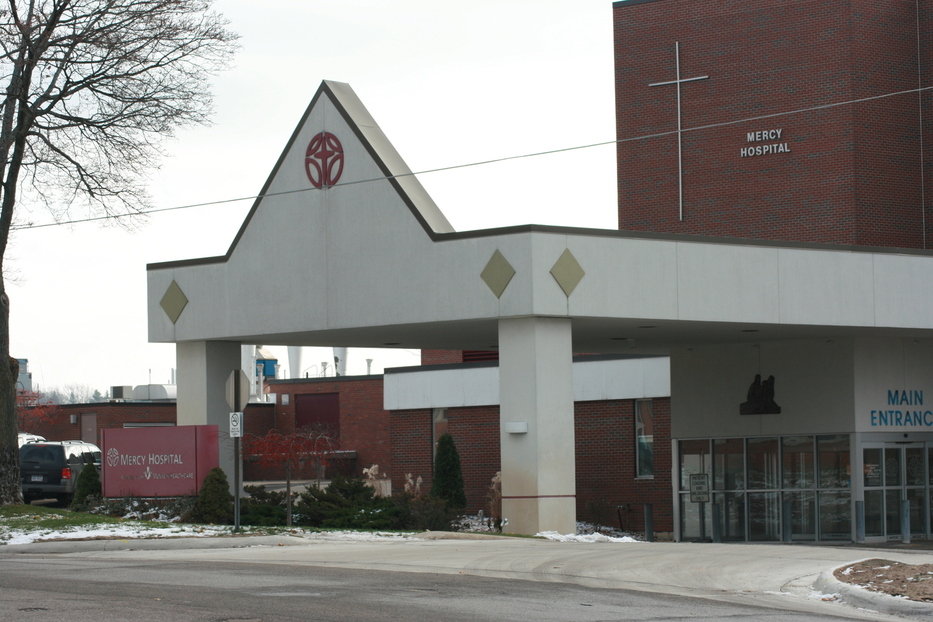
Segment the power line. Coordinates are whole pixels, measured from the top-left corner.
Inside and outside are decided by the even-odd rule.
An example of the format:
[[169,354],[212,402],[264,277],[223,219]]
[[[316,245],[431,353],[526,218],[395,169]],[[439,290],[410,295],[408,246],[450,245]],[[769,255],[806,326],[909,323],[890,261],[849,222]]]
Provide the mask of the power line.
[[[613,140],[502,157],[388,176],[382,176],[335,184],[332,188],[382,181],[405,177],[443,172],[574,151],[597,147],[675,135],[679,130],[666,131]],[[203,202],[117,214],[105,214],[98,216],[36,224],[14,225],[10,230],[27,230],[100,221],[226,204],[313,191],[318,189],[312,187]],[[933,86],[929,86],[824,104],[803,108],[684,128],[680,130],[685,133],[706,130],[845,106],[868,102],[908,94],[917,94],[933,89]]]

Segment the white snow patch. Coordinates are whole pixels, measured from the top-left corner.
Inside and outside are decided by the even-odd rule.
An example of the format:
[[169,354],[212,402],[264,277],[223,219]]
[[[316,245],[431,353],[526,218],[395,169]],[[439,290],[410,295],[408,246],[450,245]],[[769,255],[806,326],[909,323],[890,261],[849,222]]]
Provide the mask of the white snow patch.
[[416,534],[412,533],[374,532],[334,531],[308,532],[304,531],[298,531],[287,534],[308,539],[330,541],[344,541],[367,542],[393,540],[406,540],[413,539]]
[[561,542],[584,542],[588,543],[603,542],[612,542],[621,543],[640,542],[637,540],[628,536],[618,537],[613,537],[604,535],[599,533],[583,534],[560,534],[555,531],[544,531],[536,534],[536,536]]
[[227,535],[231,532],[231,527],[199,526],[177,526],[162,528],[156,528],[142,525],[122,524],[121,525],[103,526],[90,529],[77,528],[68,530],[49,530],[27,531],[15,529],[0,531],[0,543],[13,545],[18,544],[27,544],[39,541],[60,540],[83,540],[101,538],[154,538],[177,537],[201,537]]
[[[90,529],[80,528],[61,530],[41,530],[29,531],[0,528],[0,545],[7,544],[11,545],[56,540],[120,539],[187,537],[207,537],[232,535],[232,526],[186,525],[177,525],[161,528],[129,523],[110,526],[101,526]],[[281,534],[312,540],[331,541],[365,542],[413,539],[414,533],[334,531],[308,531],[297,529],[274,532]],[[247,527],[243,533],[249,535],[251,530]]]
[[808,598],[820,600],[824,602],[829,602],[838,601],[840,598],[838,593],[832,593],[828,594],[817,591],[811,591]]

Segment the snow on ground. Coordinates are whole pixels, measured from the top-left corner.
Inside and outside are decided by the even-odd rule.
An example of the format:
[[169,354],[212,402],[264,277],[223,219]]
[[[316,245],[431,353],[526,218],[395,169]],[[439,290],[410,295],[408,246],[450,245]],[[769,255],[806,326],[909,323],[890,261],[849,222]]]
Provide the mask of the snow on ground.
[[0,525],[0,544],[27,544],[40,541],[67,540],[152,538],[207,536],[229,535],[231,531],[231,527],[222,527],[195,525],[176,525],[169,527],[159,528],[129,523],[127,524],[101,525],[92,529],[80,528],[57,530],[42,529],[33,531],[4,528]]
[[[92,527],[67,527],[53,530],[40,528],[33,530],[13,529],[0,522],[0,545],[12,545],[46,541],[109,539],[200,537],[233,536],[233,526],[225,526],[185,524],[175,522],[177,517],[164,517],[170,523],[163,527],[157,527],[133,520],[145,517],[134,509],[124,516],[125,522],[114,524],[99,524]],[[244,527],[240,533],[245,535],[268,534],[284,535],[318,541],[330,541],[365,542],[412,539],[418,537],[416,533],[349,531],[313,531],[301,528],[256,528]],[[580,522],[577,526],[577,534],[562,534],[552,531],[538,532],[537,537],[564,542],[599,543],[627,543],[640,541],[630,535],[613,529],[599,529],[594,525]],[[476,533],[497,533],[488,522],[481,516],[462,516],[455,528],[461,531]]]
[[301,530],[297,530],[293,532],[289,531],[287,534],[308,539],[330,541],[349,541],[366,542],[392,540],[405,540],[414,539],[417,535],[416,533],[374,532],[334,531],[308,532]]
[[544,531],[536,534],[537,537],[563,542],[584,542],[588,543],[603,542],[623,543],[640,542],[629,536],[616,537],[605,535],[601,533],[577,534],[560,534],[555,531]]
[[[5,528],[0,524],[0,545],[12,545],[46,541],[108,539],[199,537],[233,536],[233,526],[189,525],[178,524],[162,528],[130,523],[103,525],[92,528],[77,528],[56,530],[42,529],[31,531]],[[409,539],[415,537],[414,533],[336,531],[309,531],[302,529],[287,529],[283,528],[273,531],[279,535],[285,535],[320,541],[347,541],[364,542]],[[240,532],[245,535],[253,535],[261,533],[269,533],[269,530],[255,531],[249,528],[245,528]]]

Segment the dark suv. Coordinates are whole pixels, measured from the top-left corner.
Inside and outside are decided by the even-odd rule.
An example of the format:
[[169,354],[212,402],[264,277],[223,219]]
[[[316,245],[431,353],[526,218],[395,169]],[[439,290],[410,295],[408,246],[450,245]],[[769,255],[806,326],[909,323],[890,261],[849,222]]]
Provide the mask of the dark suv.
[[36,499],[55,498],[62,504],[69,504],[74,494],[76,480],[82,468],[86,465],[92,464],[99,469],[101,461],[101,449],[95,445],[81,441],[44,441],[26,444],[20,448],[21,487],[25,503]]

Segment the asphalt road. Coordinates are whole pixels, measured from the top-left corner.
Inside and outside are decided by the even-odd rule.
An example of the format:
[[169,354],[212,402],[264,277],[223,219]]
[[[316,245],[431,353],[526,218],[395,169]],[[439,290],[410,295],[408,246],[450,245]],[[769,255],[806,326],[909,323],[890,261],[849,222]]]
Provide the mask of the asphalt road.
[[0,556],[0,621],[63,620],[70,622],[104,622],[121,620],[198,621],[378,621],[413,620],[482,622],[508,620],[562,621],[655,620],[813,620],[850,619],[843,608],[836,614],[795,613],[767,606],[613,589],[588,588],[569,584],[490,578],[464,575],[362,570],[300,564],[209,561],[146,559],[144,551],[130,559],[121,556],[98,558],[77,554],[26,554]]

